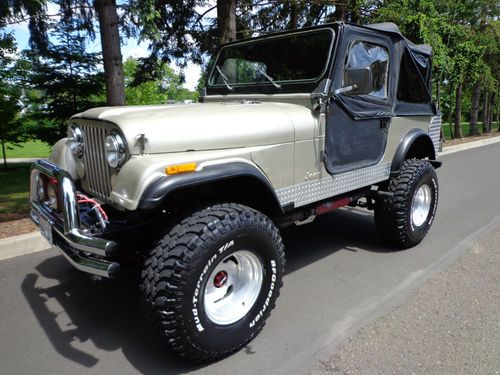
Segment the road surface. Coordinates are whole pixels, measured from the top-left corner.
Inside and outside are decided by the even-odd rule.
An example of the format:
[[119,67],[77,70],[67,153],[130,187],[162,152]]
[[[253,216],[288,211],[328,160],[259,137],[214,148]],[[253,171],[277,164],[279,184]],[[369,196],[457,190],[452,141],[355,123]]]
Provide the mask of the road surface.
[[376,237],[371,213],[358,209],[342,209],[320,217],[312,224],[288,229],[283,234],[287,249],[288,266],[283,288],[277,306],[260,336],[245,349],[225,360],[206,366],[194,366],[174,357],[164,350],[141,315],[133,280],[118,282],[97,282],[71,268],[54,249],[0,261],[0,374],[170,374],[183,373],[206,374],[293,374],[308,372],[319,358],[327,356],[348,336],[407,299],[412,291],[437,272],[444,269],[465,252],[468,246],[500,225],[500,199],[498,194],[500,183],[500,143],[486,146],[443,156],[444,165],[438,172],[441,190],[437,217],[427,238],[416,248],[399,252],[389,252]]
[[347,338],[328,358],[318,360],[317,366],[308,371],[310,375],[366,374],[370,375],[405,374],[500,374],[500,250],[500,222],[498,228],[470,246],[466,253],[445,270],[428,279],[401,305],[374,321],[366,325],[352,337]]

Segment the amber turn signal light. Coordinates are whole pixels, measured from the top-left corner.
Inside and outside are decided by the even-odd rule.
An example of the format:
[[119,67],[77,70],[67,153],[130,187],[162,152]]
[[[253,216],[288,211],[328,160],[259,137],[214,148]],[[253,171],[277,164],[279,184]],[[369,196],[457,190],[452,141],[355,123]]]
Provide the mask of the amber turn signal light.
[[191,172],[196,170],[196,164],[194,163],[185,163],[187,164],[182,164],[169,166],[165,168],[165,173],[168,175],[178,174],[180,173]]

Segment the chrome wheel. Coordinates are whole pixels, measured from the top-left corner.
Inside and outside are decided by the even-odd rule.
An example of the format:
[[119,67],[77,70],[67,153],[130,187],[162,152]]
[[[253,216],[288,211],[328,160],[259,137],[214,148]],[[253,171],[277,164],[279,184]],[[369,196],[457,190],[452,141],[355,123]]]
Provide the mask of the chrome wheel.
[[261,291],[263,280],[263,266],[259,258],[252,252],[245,250],[239,250],[229,255],[220,261],[210,275],[205,288],[204,297],[204,307],[207,317],[214,323],[220,325],[228,325],[236,322],[245,316],[254,305]]
[[432,201],[431,190],[429,186],[423,183],[415,193],[413,199],[411,209],[411,219],[413,224],[418,227],[424,224],[427,218],[431,208]]

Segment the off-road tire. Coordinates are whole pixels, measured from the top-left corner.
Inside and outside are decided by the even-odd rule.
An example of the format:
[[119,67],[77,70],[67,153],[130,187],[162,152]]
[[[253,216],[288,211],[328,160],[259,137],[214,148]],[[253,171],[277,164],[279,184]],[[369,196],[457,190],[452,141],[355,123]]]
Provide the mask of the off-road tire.
[[[437,176],[434,169],[430,163],[424,160],[410,159],[403,162],[401,170],[398,174],[391,178],[386,189],[389,194],[381,196],[376,202],[375,207],[375,223],[377,231],[380,237],[391,244],[399,248],[406,249],[414,246],[421,242],[426,235],[432,224],[435,216],[438,200],[439,189]],[[415,198],[417,192],[423,184],[428,186],[430,190],[430,208],[426,217],[422,224],[418,226],[414,225],[411,214],[412,210],[412,203]]]
[[[285,263],[284,256],[284,246],[279,232],[270,219],[261,213],[243,205],[226,203],[215,205],[199,211],[184,220],[163,237],[151,252],[145,264],[142,274],[141,293],[145,310],[169,346],[175,353],[192,361],[201,362],[209,362],[225,357],[242,348],[256,336],[262,329],[275,304],[281,286]],[[208,282],[213,282],[208,279],[215,267],[232,254],[246,251],[255,255],[262,265],[262,284],[252,308],[239,320],[231,324],[220,325],[213,322],[205,312],[204,303],[204,292]]]

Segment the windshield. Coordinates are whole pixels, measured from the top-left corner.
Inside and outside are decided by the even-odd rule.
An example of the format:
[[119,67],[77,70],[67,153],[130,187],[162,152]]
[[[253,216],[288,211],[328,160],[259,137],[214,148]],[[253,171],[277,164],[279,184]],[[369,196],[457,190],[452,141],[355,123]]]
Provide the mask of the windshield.
[[208,82],[209,86],[216,87],[225,87],[231,91],[234,86],[255,85],[267,85],[279,88],[284,84],[295,82],[316,80],[322,76],[325,71],[332,46],[333,34],[332,30],[324,29],[323,30],[304,32],[258,40],[232,45],[222,48],[218,56]]

